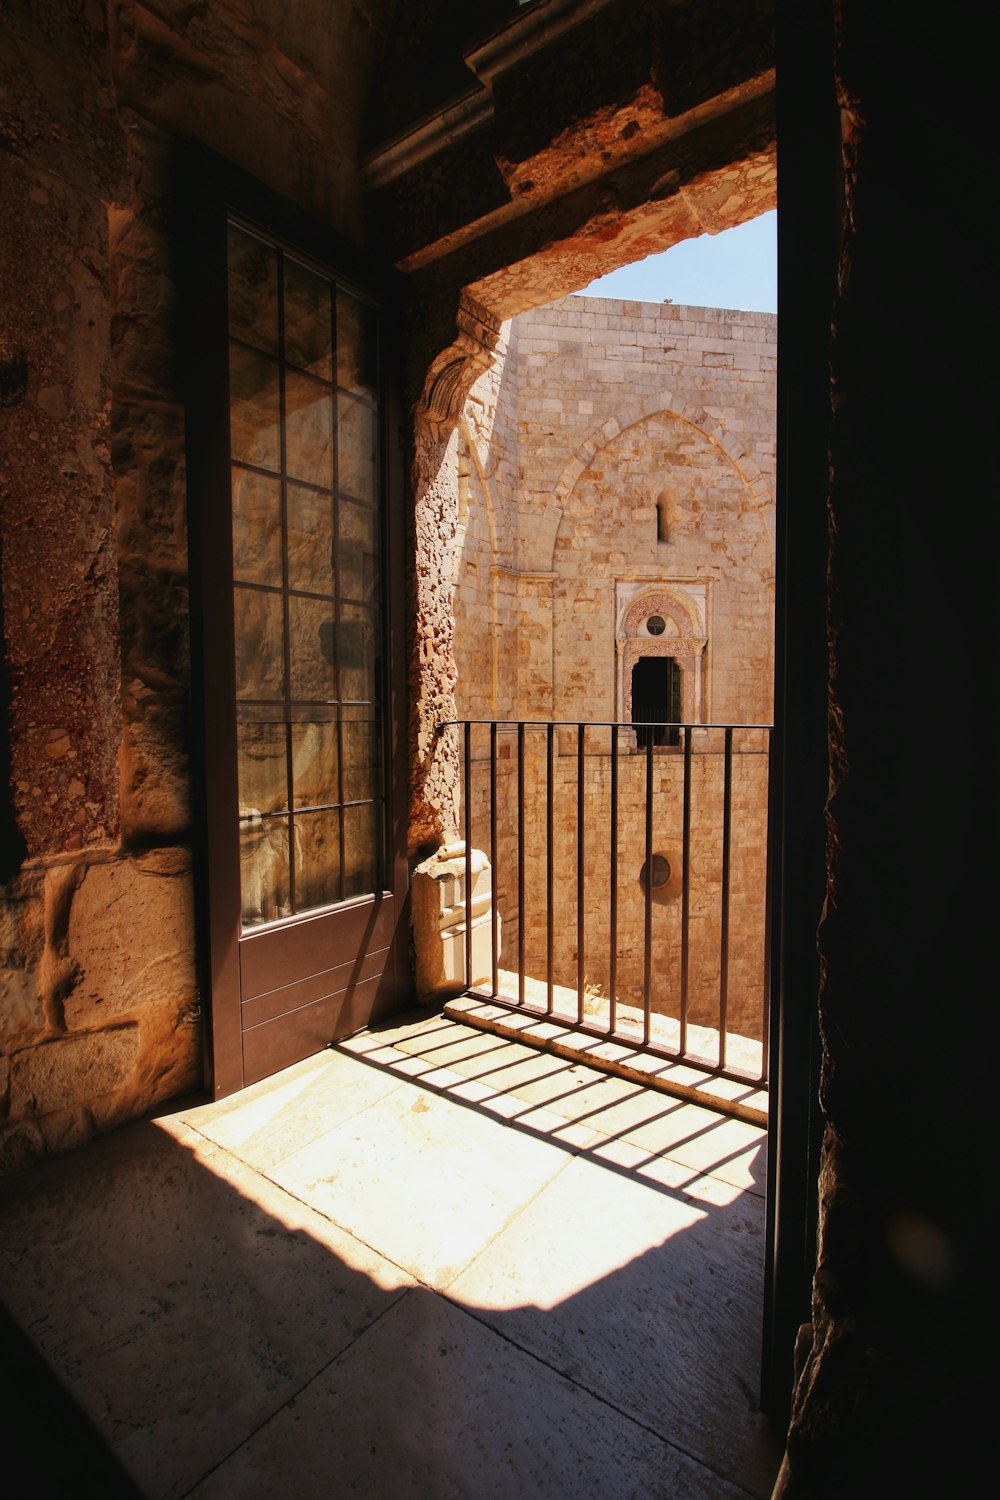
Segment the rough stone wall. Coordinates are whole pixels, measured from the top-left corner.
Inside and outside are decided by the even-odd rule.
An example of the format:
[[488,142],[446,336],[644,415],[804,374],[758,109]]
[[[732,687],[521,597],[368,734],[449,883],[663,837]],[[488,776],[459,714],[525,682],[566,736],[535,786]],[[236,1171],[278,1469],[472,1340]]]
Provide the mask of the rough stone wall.
[[[674,654],[683,673],[682,717],[707,723],[768,724],[772,715],[776,320],[771,315],[574,297],[513,319],[495,365],[477,382],[465,407],[459,456],[460,526],[455,553],[456,701],[461,718],[607,721],[630,718],[631,670],[638,656]],[[736,738],[729,1025],[759,1038],[763,1011],[763,861],[766,821],[766,737],[757,733]],[[709,1025],[719,1011],[723,738],[696,741],[692,805],[690,1015]],[[497,897],[504,920],[504,962],[512,966],[522,923],[528,972],[544,973],[547,914],[545,895],[545,774],[540,735],[529,735],[525,785],[526,900],[518,910],[514,768],[509,737],[501,764]],[[639,875],[645,852],[645,760],[628,735],[620,758],[618,994],[627,1003],[642,995],[645,906]],[[609,744],[590,736],[585,759],[587,834],[585,910],[587,981],[606,991],[608,983]],[[576,737],[561,734],[555,774],[556,976],[559,983],[576,983]],[[677,892],[653,909],[654,1009],[678,1014],[680,908]],[[656,749],[654,851],[668,850],[672,868],[681,868],[682,766],[677,750]],[[474,797],[480,845],[487,835],[486,786],[480,776]],[[650,637],[644,619],[663,609],[664,634]],[[474,738],[474,756],[486,754],[485,730]]]
[[0,888],[0,1176],[47,1151],[66,1148],[197,1084],[201,1070],[201,1017],[196,975],[191,838],[188,609],[183,395],[178,383],[175,286],[166,212],[173,144],[191,133],[357,240],[363,224],[356,155],[365,87],[386,20],[376,0],[330,17],[316,5],[299,7],[283,29],[270,26],[252,0],[193,12],[186,4],[15,2],[5,9],[0,131],[5,221],[0,243],[0,331],[3,626],[12,795]]

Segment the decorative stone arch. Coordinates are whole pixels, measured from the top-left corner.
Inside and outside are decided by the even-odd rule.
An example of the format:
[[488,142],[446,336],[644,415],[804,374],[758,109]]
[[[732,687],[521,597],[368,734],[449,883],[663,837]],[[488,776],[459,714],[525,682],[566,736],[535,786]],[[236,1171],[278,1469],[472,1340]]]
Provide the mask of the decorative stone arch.
[[696,403],[685,402],[675,405],[673,392],[663,391],[647,398],[629,403],[591,432],[565,467],[552,492],[551,501],[555,523],[551,530],[553,543],[569,497],[583,473],[590,467],[595,457],[631,427],[654,416],[662,415],[675,417],[695,429],[720,451],[742,479],[746,499],[740,513],[754,512],[766,534],[773,573],[775,545],[774,528],[774,498],[770,483],[741,440],[726,430],[724,424]]
[[[680,589],[657,585],[645,591],[637,598],[631,601],[624,612],[616,638],[616,653],[619,663],[617,677],[620,695],[620,718],[622,722],[632,722],[632,673],[637,662],[644,657],[674,658],[681,670],[681,719],[688,723],[704,722],[704,655],[708,640],[702,631],[694,601],[686,599]],[[646,629],[646,620],[658,615],[670,624],[662,635],[651,635]]]

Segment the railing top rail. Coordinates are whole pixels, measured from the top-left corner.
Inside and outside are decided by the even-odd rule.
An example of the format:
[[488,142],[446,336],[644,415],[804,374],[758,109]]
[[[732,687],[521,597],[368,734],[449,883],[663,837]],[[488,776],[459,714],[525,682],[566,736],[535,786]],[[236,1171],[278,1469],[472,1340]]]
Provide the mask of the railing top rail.
[[648,728],[680,728],[696,730],[723,730],[728,729],[751,730],[770,730],[774,728],[773,723],[712,723],[681,721],[581,721],[525,720],[508,721],[475,719],[458,719],[437,722],[436,731],[439,735],[450,727],[490,727],[494,725],[500,730],[515,730],[521,727],[528,729],[567,728],[618,728],[625,729]]

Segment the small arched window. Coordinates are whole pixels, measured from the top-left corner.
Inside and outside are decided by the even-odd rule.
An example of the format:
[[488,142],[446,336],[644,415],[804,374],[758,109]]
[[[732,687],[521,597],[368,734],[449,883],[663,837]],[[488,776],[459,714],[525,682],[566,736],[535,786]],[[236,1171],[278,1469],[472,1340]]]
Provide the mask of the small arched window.
[[670,498],[667,491],[661,491],[656,500],[657,528],[657,543],[669,543],[670,539],[671,519],[671,509]]

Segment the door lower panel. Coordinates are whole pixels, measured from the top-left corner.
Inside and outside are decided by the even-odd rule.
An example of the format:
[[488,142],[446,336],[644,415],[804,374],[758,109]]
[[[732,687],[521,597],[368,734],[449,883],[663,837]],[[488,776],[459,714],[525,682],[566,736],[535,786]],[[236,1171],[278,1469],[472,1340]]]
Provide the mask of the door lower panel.
[[382,1015],[390,1012],[398,1002],[394,975],[386,968],[381,974],[358,982],[351,981],[343,990],[243,1031],[244,1084],[249,1085],[325,1048],[333,1041],[352,1034]]

